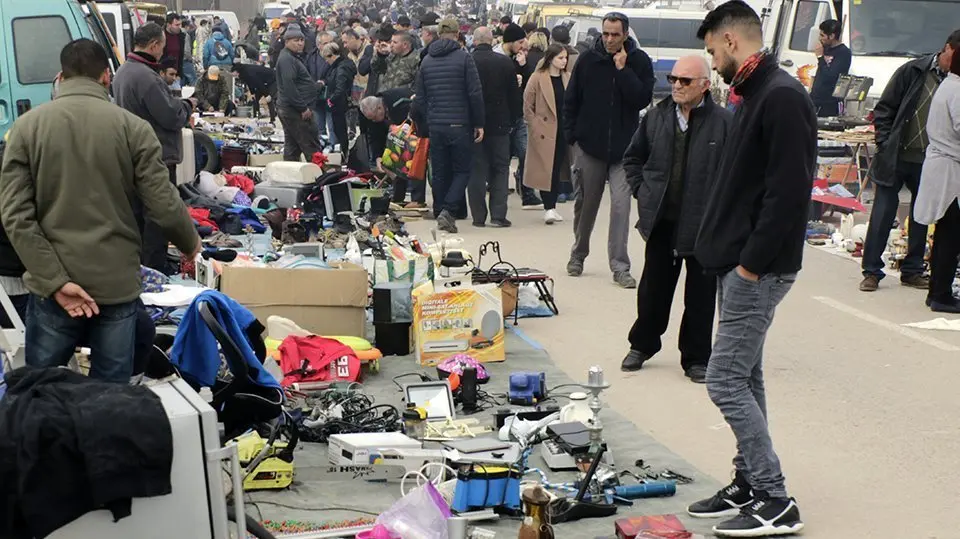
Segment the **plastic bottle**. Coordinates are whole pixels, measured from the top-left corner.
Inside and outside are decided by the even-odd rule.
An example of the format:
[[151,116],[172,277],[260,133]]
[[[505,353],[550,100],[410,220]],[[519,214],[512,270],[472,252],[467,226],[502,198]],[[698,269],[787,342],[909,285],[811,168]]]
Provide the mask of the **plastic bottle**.
[[207,387],[202,387],[199,392],[200,398],[205,402],[209,404],[213,402],[213,394],[211,388]]

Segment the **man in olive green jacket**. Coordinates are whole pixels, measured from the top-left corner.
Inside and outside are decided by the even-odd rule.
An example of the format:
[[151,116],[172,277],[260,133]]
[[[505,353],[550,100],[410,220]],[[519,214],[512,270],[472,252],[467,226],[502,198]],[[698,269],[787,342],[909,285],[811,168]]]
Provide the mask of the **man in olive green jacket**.
[[182,252],[195,255],[201,247],[192,221],[162,161],[160,143],[149,124],[109,101],[110,74],[106,53],[99,44],[82,38],[65,46],[61,53],[62,80],[57,98],[22,116],[11,129],[0,175],[0,217],[14,247],[26,267],[25,283],[31,295],[26,326],[26,364],[39,367],[65,365],[81,342],[92,348],[90,376],[110,381],[128,382],[133,368],[134,336],[140,286],[139,265],[141,240],[133,203],[141,201],[146,218],[158,224]]

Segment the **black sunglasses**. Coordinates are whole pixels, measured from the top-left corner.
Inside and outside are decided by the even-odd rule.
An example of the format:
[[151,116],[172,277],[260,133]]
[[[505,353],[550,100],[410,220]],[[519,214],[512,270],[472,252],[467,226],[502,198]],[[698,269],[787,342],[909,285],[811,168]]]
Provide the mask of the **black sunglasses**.
[[705,79],[707,77],[680,77],[669,75],[666,78],[667,82],[672,86],[679,81],[683,87],[687,87],[695,80]]

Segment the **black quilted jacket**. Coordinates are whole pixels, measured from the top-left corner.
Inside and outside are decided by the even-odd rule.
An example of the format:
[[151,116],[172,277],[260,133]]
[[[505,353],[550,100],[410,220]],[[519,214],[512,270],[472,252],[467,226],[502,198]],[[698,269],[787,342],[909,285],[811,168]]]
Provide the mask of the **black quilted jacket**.
[[416,81],[415,92],[415,105],[418,110],[427,111],[427,122],[431,130],[435,127],[449,126],[484,127],[485,113],[482,88],[477,69],[473,59],[457,42],[447,39],[438,39],[430,44],[427,55],[422,62]]

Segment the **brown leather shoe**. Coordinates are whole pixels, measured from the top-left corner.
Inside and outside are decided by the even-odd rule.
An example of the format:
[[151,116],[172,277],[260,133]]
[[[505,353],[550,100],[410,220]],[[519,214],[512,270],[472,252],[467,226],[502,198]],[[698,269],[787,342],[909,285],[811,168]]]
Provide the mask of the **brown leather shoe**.
[[901,278],[901,285],[924,290],[929,289],[929,277],[919,274],[913,274],[915,275],[903,276]]
[[863,278],[859,285],[859,290],[866,292],[873,292],[878,290],[879,284],[879,278],[874,275],[868,275]]

